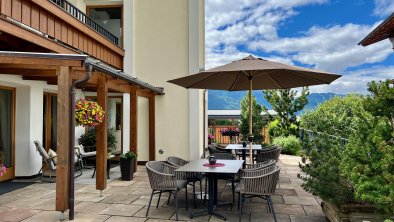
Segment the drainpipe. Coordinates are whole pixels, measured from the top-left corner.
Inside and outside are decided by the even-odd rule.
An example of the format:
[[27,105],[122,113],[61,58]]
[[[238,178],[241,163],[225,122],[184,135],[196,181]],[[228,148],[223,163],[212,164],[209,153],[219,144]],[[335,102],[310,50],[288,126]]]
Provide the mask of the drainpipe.
[[206,118],[208,119],[206,111],[206,103],[207,91],[209,90],[205,89],[204,91],[203,102],[203,118],[204,116],[203,123],[203,131],[204,129],[203,136],[204,134],[203,140],[203,157],[206,158],[206,156],[205,143],[208,135],[205,134],[206,132],[206,130],[205,130],[207,126],[206,123]]
[[68,201],[69,209],[69,220],[74,220],[74,168],[75,156],[74,152],[75,146],[75,102],[76,86],[79,84],[87,82],[90,78],[92,69],[92,65],[85,62],[85,78],[82,80],[78,80],[74,82],[73,83],[71,87],[71,101],[70,122],[71,120],[70,127],[70,139],[69,137],[70,145],[70,150],[69,167],[70,165],[69,178],[70,176],[69,183]]

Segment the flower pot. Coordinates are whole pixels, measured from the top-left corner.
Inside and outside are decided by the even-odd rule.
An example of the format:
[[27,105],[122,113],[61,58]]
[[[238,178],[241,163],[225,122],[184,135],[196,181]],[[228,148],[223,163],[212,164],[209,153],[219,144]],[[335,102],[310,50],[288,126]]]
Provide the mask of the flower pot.
[[388,218],[393,219],[393,216],[387,215],[379,214],[374,207],[369,205],[363,206],[364,205],[346,204],[341,206],[337,206],[333,204],[323,200],[321,204],[322,210],[326,216],[329,221],[334,222],[345,222],[360,221],[381,222]]
[[129,181],[133,179],[133,175],[135,170],[135,159],[133,158],[120,158],[120,163],[121,175],[121,179],[127,181]]
[[216,159],[215,156],[210,156],[209,159],[209,163],[210,165],[214,165],[216,163]]

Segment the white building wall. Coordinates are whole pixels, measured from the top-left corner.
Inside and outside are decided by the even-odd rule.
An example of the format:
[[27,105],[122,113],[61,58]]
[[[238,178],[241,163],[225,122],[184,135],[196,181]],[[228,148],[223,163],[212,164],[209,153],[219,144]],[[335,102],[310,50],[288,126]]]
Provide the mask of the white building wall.
[[144,97],[138,97],[137,102],[138,105],[137,110],[138,115],[137,120],[137,130],[138,134],[137,137],[138,157],[138,161],[149,161],[149,126],[149,113],[149,99]]
[[23,81],[20,76],[6,75],[2,75],[0,85],[14,87],[16,92],[15,117],[15,176],[29,176],[37,174],[41,166],[41,157],[34,146],[33,141],[36,140],[42,142],[43,124],[43,91],[45,83],[41,82],[27,81]]
[[[202,45],[194,45],[201,43],[199,36],[201,37],[199,27],[201,27],[199,22],[204,21],[204,18],[199,17],[200,13],[195,14],[194,10],[200,11],[201,7],[201,0],[194,0],[199,3],[197,8],[188,7],[190,2],[194,5],[194,1],[182,0],[168,0],[164,1],[148,0],[142,1],[134,1],[133,9],[134,17],[133,23],[134,27],[133,40],[134,44],[133,53],[133,72],[138,77],[156,86],[164,87],[166,95],[162,96],[156,96],[155,106],[156,108],[155,118],[156,134],[156,160],[163,160],[172,155],[187,159],[198,157],[202,144],[200,137],[201,127],[198,116],[201,114],[198,103],[199,92],[197,91],[189,96],[188,90],[172,84],[167,83],[168,80],[188,75],[193,70],[199,70],[201,58],[200,54]],[[197,20],[197,23],[193,20],[192,24],[197,24],[197,30],[188,31],[192,28],[188,22],[191,17]],[[164,151],[162,155],[158,151],[160,149]],[[190,36],[190,33],[195,34],[197,36]],[[193,106],[195,102],[198,106]],[[193,12],[192,16],[189,12]]]
[[123,153],[129,151],[130,149],[130,94],[124,92],[123,97],[123,130]]

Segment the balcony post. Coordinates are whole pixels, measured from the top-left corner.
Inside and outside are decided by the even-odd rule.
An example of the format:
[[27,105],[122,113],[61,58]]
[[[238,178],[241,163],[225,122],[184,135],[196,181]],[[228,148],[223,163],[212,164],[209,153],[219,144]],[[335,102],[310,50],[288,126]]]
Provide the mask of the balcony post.
[[107,100],[108,92],[108,84],[105,75],[99,75],[98,80],[97,96],[97,100],[98,104],[102,107],[105,112],[105,117],[102,123],[96,127],[96,189],[101,191],[106,189],[107,183],[107,119],[108,113],[107,106],[108,98]]

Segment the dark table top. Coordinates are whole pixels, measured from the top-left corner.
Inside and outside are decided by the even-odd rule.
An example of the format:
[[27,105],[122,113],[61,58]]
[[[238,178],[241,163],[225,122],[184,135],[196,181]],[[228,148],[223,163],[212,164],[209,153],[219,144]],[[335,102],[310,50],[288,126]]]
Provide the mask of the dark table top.
[[207,159],[197,159],[199,160],[195,160],[191,161],[187,164],[175,170],[175,171],[184,172],[192,172],[213,173],[237,173],[242,166],[242,165],[244,161],[242,160],[217,160],[216,164],[217,163],[222,163],[226,165],[219,167],[209,167],[203,166],[204,164],[209,163]]

